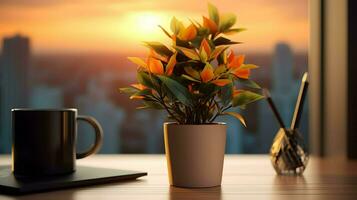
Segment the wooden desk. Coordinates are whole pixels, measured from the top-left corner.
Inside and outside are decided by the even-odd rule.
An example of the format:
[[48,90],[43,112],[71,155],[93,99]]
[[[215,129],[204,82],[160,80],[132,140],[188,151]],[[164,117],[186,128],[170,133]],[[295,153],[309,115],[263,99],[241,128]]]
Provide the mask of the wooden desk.
[[[189,200],[202,199],[208,200],[211,199],[237,200],[242,199],[286,199],[290,200],[297,199],[357,199],[357,161],[327,160],[312,158],[303,176],[299,177],[286,177],[276,176],[274,171],[267,156],[227,155],[225,159],[223,182],[221,187],[201,189],[187,189],[171,187],[168,184],[166,165],[166,161],[164,155],[97,155],[81,160],[76,164],[92,166],[98,166],[110,168],[140,170],[147,171],[149,175],[134,181],[93,186],[21,196],[10,196],[0,195],[0,200],[25,199],[43,199],[98,200],[115,199],[119,200],[140,199],[148,199],[159,200],[163,199],[172,200],[191,199]],[[0,164],[10,164],[10,156],[0,156]]]

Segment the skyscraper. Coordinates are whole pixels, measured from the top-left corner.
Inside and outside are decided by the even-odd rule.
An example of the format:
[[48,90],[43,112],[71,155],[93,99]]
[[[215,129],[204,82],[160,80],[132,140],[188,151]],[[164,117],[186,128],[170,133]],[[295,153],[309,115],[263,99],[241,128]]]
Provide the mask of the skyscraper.
[[280,113],[286,125],[289,126],[292,117],[293,109],[294,111],[295,102],[298,90],[298,81],[294,78],[293,74],[295,66],[294,65],[294,60],[292,51],[289,45],[285,43],[278,43],[275,48],[275,53],[273,61],[272,86],[272,93],[274,100],[278,107]]
[[2,51],[2,62],[0,68],[0,113],[1,117],[0,126],[0,152],[10,152],[11,148],[11,109],[17,107],[26,107],[27,105],[29,87],[28,84],[28,73],[30,62],[30,42],[29,38],[18,35],[12,37],[4,38],[3,42]]

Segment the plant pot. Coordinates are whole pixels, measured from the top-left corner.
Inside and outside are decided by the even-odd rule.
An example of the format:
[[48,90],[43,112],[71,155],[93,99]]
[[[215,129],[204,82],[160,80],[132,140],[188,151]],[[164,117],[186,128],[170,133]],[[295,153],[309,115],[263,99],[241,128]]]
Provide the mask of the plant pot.
[[164,123],[164,134],[166,158],[167,158],[168,172],[170,185],[181,187],[187,187],[191,188],[196,187],[212,187],[221,185],[225,149],[226,139],[226,124],[222,123],[195,125],[182,125],[175,123]]

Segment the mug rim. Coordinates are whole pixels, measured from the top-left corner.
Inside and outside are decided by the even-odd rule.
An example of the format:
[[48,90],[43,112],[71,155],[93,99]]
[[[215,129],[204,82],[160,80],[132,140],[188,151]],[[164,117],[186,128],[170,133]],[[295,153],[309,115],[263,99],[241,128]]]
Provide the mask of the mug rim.
[[35,108],[15,108],[11,109],[12,112],[25,111],[32,111],[30,112],[37,111],[52,111],[56,112],[61,111],[72,111],[77,112],[77,109],[75,108],[37,108],[39,109]]

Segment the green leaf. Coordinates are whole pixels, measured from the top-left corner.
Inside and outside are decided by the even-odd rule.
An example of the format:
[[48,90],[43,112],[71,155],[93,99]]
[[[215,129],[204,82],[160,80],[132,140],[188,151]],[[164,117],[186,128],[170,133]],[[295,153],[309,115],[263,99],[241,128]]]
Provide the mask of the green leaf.
[[227,55],[227,51],[226,50],[224,51],[220,54],[219,54],[217,58],[216,58],[219,65],[223,65],[227,64],[227,58],[228,60]]
[[240,69],[254,69],[259,68],[257,65],[251,64],[242,64],[240,67]]
[[222,87],[219,87],[211,83],[202,84],[204,83],[202,83],[199,87],[199,91],[200,93],[208,96],[212,96],[216,95],[216,94],[220,89]]
[[186,79],[194,82],[198,82],[199,84],[200,81],[196,79],[192,78],[192,77],[185,74],[182,74],[181,76]]
[[199,54],[200,54],[201,61],[204,63],[207,61],[208,57],[207,53],[203,50],[202,51],[201,50]]
[[190,66],[188,67],[184,67],[184,71],[189,75],[194,78],[199,80],[200,78],[200,73],[191,67]]
[[214,71],[215,76],[217,76],[227,71],[227,70],[226,66],[222,64],[223,65],[219,65]]
[[119,88],[119,90],[122,94],[123,93],[131,95],[139,91],[138,89],[131,87],[126,87],[124,88]]
[[152,95],[152,93],[151,89],[143,89],[145,90],[140,90],[133,95],[138,96]]
[[183,23],[175,18],[174,16],[171,21],[170,27],[172,32],[176,35],[180,33],[180,32],[184,27]]
[[164,107],[160,104],[154,101],[144,101],[144,103],[145,107],[155,109],[164,109]]
[[190,18],[189,21],[193,24],[194,24],[197,29],[202,27],[202,25],[196,20]]
[[143,60],[141,58],[135,57],[128,57],[128,61],[129,60],[133,63],[141,67],[146,68],[147,68],[147,63]]
[[177,37],[176,40],[176,46],[188,48],[190,48],[190,43],[187,41],[182,40]]
[[235,42],[223,37],[218,37],[218,38],[213,41],[215,42],[213,42],[215,46],[224,45],[240,44],[242,43],[240,42]]
[[219,14],[218,10],[213,4],[209,3],[208,2],[208,6],[209,18],[215,22],[217,24],[219,24]]
[[232,105],[233,107],[240,106],[244,106],[248,104],[264,98],[265,97],[261,95],[250,91],[242,91],[242,92],[233,98]]
[[144,42],[146,46],[147,46],[152,49],[159,54],[170,57],[172,56],[173,52],[169,49],[163,44],[159,42]]
[[166,29],[165,29],[160,25],[158,25],[159,27],[165,34],[166,35],[170,38],[171,38],[171,36]]
[[168,77],[162,76],[160,74],[159,78],[167,87],[176,98],[182,103],[187,106],[191,106],[191,95],[188,90],[188,89],[183,86],[178,82]]
[[137,79],[139,83],[148,87],[156,90],[158,88],[159,84],[159,82],[158,84],[154,77],[150,77],[154,75],[150,75],[146,72],[142,71],[137,73]]
[[248,79],[244,79],[238,78],[238,82],[248,87],[256,89],[261,89],[261,88],[257,83],[253,81]]
[[176,101],[177,98],[173,95],[169,88],[164,84],[162,84],[161,87],[161,91],[164,97],[164,101],[167,101],[172,102]]
[[231,28],[236,22],[236,16],[234,14],[230,13],[227,13],[222,15],[220,20],[219,29],[222,32],[224,32]]
[[197,35],[192,41],[191,39],[191,42],[192,46],[193,46],[198,49],[200,48],[201,42],[203,40],[204,36]]
[[225,107],[226,106],[232,101],[233,95],[233,83],[232,83],[225,85],[221,90],[221,97],[222,103]]
[[225,34],[230,34],[242,32],[248,30],[245,28],[231,28],[233,29],[229,29],[223,32]]
[[222,114],[227,115],[229,115],[234,117],[238,119],[238,121],[239,119],[241,123],[246,127],[247,127],[246,124],[246,123],[242,115],[238,113],[232,112],[225,112]]
[[[199,27],[197,31],[197,35],[205,37],[206,36],[210,33],[210,30],[204,27]],[[201,39],[202,41],[202,38]]]
[[241,109],[246,109],[246,105],[242,105],[238,107]]

